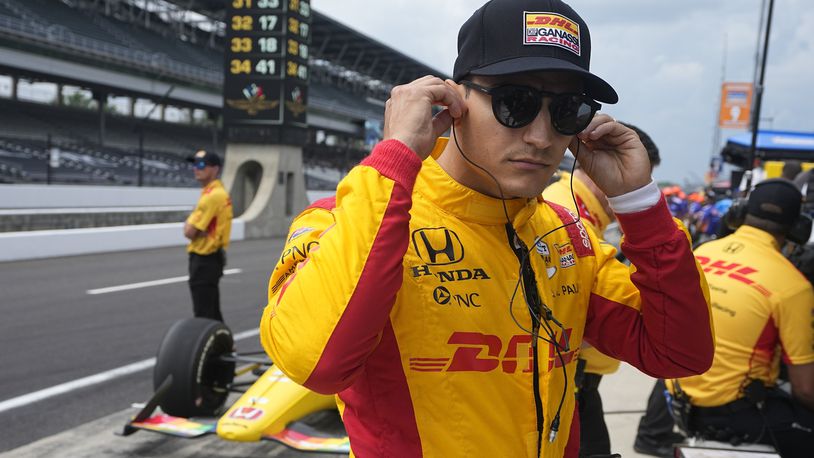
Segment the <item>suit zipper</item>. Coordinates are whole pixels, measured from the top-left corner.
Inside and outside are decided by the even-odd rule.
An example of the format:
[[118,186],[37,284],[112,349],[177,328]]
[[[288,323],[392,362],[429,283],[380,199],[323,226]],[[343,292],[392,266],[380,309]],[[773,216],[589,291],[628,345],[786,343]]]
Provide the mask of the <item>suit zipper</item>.
[[[532,374],[533,380],[532,380],[534,396],[537,433],[537,456],[540,457],[542,450],[542,441],[544,426],[544,417],[542,399],[540,394],[538,352],[539,329],[540,325],[538,319],[534,317],[531,309],[529,309],[529,314],[532,326],[531,338],[533,371]],[[528,270],[523,269],[523,283],[525,291],[525,297],[529,298],[534,306],[538,308],[538,300],[539,294],[537,290],[537,283],[534,277],[534,272],[529,263]],[[518,259],[521,264],[529,251],[523,242],[519,237],[511,224],[507,223],[506,230],[510,247]],[[541,310],[537,309],[537,313],[540,317]]]

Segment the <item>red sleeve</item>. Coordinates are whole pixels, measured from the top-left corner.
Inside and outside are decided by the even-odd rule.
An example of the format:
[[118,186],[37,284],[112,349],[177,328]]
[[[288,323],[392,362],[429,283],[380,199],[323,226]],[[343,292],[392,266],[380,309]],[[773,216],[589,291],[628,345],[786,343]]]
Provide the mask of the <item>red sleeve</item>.
[[714,336],[711,318],[708,287],[704,276],[693,255],[687,234],[671,216],[663,198],[656,206],[642,212],[616,215],[625,235],[621,249],[633,265],[629,270],[609,256],[598,256],[600,264],[597,280],[591,295],[584,339],[605,354],[628,362],[647,374],[659,378],[674,378],[701,374],[711,366],[714,350]]

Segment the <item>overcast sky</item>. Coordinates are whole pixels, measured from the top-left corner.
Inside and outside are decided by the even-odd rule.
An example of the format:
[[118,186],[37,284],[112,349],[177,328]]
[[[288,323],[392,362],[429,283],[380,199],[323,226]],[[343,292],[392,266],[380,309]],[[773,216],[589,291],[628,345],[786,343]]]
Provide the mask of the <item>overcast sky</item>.
[[[638,125],[651,135],[661,150],[663,164],[654,172],[657,180],[701,181],[713,149],[714,128],[717,120],[721,81],[752,81],[761,0],[572,0],[568,3],[584,18],[590,29],[592,41],[592,71],[611,83],[620,95],[620,102],[603,109],[618,119]],[[460,26],[484,0],[312,0],[315,9],[450,76],[456,55],[457,32]],[[762,114],[761,129],[814,132],[814,0],[775,0],[775,5]],[[739,131],[723,130],[722,140]]]

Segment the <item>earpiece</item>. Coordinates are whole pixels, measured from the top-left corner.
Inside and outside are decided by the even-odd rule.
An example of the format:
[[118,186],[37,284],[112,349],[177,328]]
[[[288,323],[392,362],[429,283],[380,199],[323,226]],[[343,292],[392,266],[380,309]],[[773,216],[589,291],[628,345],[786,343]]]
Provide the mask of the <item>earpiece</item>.
[[804,245],[810,240],[812,229],[812,218],[806,214],[801,214],[792,225],[787,234],[787,239],[792,242],[799,245]]

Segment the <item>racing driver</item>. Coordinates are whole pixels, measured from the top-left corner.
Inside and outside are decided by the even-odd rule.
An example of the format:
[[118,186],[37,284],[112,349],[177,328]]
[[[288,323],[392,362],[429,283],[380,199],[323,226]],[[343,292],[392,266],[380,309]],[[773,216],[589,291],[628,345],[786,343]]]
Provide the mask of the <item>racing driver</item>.
[[[580,443],[572,384],[579,350],[583,339],[607,355],[628,362],[653,377],[670,378],[703,373],[711,364],[714,346],[706,282],[693,256],[686,232],[671,216],[651,176],[648,156],[636,133],[605,114],[596,115],[600,102],[615,103],[619,98],[610,85],[589,71],[591,41],[586,23],[569,6],[558,0],[492,0],[476,11],[460,30],[453,80],[428,76],[394,88],[386,105],[384,139],[338,186],[335,198],[318,201],[293,221],[284,251],[270,278],[268,303],[261,321],[261,342],[277,366],[294,381],[320,393],[335,393],[355,456],[439,456],[576,457]],[[582,168],[606,195],[625,235],[621,249],[636,268],[629,269],[615,259],[615,248],[603,243],[570,212],[539,197],[567,149],[572,149]],[[449,142],[437,139],[452,127]],[[433,117],[432,105],[445,107]]]

